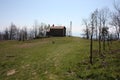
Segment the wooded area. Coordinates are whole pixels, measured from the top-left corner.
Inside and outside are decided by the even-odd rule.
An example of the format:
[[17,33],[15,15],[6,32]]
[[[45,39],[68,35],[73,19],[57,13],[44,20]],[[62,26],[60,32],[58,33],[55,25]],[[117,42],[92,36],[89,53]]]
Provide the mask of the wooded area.
[[99,55],[102,56],[103,56],[106,49],[106,46],[110,47],[108,48],[111,49],[110,43],[111,45],[112,43],[112,41],[115,40],[119,40],[120,38],[120,5],[119,5],[120,3],[114,2],[114,6],[113,4],[115,10],[116,11],[112,12],[109,10],[110,9],[106,7],[101,9],[97,9],[93,12],[92,13],[90,16],[91,17],[87,19],[83,19],[83,24],[85,25],[86,29],[84,30],[84,34],[86,39],[90,39],[90,62],[92,65],[92,59],[93,47],[92,49],[93,45],[92,47],[93,43],[93,40],[98,40],[99,48],[98,47]]

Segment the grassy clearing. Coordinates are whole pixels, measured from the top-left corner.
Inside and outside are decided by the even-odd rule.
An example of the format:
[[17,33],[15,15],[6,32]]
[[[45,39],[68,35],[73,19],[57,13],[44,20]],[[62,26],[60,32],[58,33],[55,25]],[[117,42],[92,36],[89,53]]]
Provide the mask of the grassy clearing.
[[89,41],[87,40],[74,37],[57,37],[55,38],[50,38],[40,39],[29,41],[22,42],[16,41],[4,41],[0,42],[0,80],[71,80],[90,79],[97,79],[104,80],[108,79],[112,80],[116,79],[120,79],[120,53],[120,42],[116,41],[112,43],[111,48],[111,52],[110,50],[106,50],[105,54],[104,52],[104,57],[100,57],[97,52],[96,50],[98,46],[98,44],[95,40],[94,45],[94,65],[90,65],[89,62]]

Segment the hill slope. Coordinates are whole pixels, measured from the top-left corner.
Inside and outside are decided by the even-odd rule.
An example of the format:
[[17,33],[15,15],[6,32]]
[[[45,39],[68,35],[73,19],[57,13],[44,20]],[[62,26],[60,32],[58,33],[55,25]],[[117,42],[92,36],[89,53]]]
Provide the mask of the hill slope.
[[109,54],[107,50],[105,54],[104,52],[104,57],[99,57],[97,51],[96,51],[98,44],[95,40],[94,45],[94,65],[90,65],[89,62],[89,40],[86,40],[74,37],[57,37],[55,38],[49,38],[34,40],[22,42],[16,41],[6,41],[0,42],[0,80],[70,80],[89,79],[115,79],[120,79],[120,72],[119,74],[120,68],[117,66],[120,66],[120,59],[119,61],[120,55],[119,57],[120,53],[119,47],[120,49],[120,44],[118,41],[114,42],[113,42],[111,50],[113,52]]

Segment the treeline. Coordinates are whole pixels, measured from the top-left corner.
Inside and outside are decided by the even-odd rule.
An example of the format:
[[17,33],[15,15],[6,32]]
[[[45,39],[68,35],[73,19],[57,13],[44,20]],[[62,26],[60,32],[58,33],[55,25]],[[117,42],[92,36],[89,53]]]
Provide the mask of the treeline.
[[0,40],[17,40],[21,41],[35,39],[44,37],[48,36],[46,35],[47,29],[48,31],[50,27],[49,23],[47,26],[45,23],[41,23],[39,26],[36,20],[35,23],[31,29],[27,27],[23,27],[21,28],[16,26],[15,24],[11,23],[10,27],[7,27],[4,31],[0,32]]
[[[5,28],[4,31],[0,31],[0,40],[17,40],[22,41],[34,39],[42,38],[49,37],[47,34],[47,32],[49,32],[51,26],[49,25],[51,24],[47,24],[43,23],[39,24],[38,21],[34,21],[34,23],[32,27],[31,26],[27,27],[29,26],[19,27],[17,26],[13,23],[12,22],[10,26]],[[66,36],[72,36],[71,32],[73,30],[68,27],[66,27]],[[69,22],[72,23],[72,21]],[[57,25],[60,26],[62,25]]]
[[85,37],[86,39],[90,39],[90,63],[93,64],[92,58],[93,52],[93,38],[94,40],[98,40],[98,42],[99,46],[98,51],[101,56],[103,56],[103,52],[105,52],[106,48],[106,46],[107,44],[110,50],[110,44],[112,40],[119,40],[120,38],[120,3],[116,2],[114,2],[114,11],[112,12],[108,9],[110,8],[97,9],[94,11],[92,13],[88,19],[83,19],[83,22],[86,28],[84,31]]

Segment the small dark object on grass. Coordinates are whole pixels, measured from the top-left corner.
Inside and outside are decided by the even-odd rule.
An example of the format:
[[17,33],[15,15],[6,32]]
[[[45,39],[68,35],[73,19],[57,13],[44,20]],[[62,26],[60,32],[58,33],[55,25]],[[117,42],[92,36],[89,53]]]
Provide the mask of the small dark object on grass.
[[16,57],[12,55],[7,55],[9,56],[5,56],[8,57]]
[[55,41],[52,41],[52,44],[55,44]]

